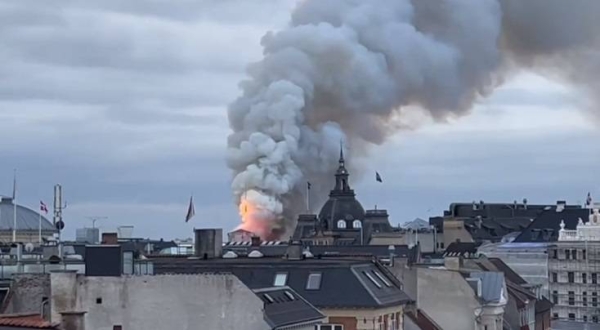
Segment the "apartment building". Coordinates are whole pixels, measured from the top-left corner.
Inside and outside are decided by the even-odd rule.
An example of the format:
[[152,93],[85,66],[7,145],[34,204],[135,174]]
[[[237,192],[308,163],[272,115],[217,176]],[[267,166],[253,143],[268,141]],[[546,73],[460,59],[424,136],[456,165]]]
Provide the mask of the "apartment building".
[[549,288],[550,298],[554,305],[552,313],[554,319],[574,323],[581,323],[582,328],[585,323],[600,323],[600,214],[598,209],[590,209],[587,223],[580,217],[574,229],[566,229],[566,222],[561,220],[558,240],[550,245],[548,250],[549,256]]

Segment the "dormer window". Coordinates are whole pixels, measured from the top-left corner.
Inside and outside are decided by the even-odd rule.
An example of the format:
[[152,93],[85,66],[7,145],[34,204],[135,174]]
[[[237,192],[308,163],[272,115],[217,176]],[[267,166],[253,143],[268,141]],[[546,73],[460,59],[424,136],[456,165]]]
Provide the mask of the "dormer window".
[[338,220],[337,225],[338,228],[341,229],[346,229],[346,224],[345,220]]
[[360,220],[354,220],[353,223],[353,228],[356,229],[360,229],[362,226],[362,224]]

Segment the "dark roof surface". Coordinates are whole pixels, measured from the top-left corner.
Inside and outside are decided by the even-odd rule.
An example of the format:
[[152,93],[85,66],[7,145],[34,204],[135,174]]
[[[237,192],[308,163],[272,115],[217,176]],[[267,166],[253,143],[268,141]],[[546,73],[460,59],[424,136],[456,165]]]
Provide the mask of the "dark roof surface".
[[482,244],[477,242],[453,242],[448,245],[444,253],[444,256],[474,256],[477,252],[477,248]]
[[490,262],[495,266],[497,270],[503,272],[505,276],[506,279],[518,285],[523,285],[528,283],[524,280],[524,279],[505,263],[500,259],[498,258],[488,258],[489,262]]
[[536,301],[535,308],[535,313],[538,314],[545,313],[545,312],[550,310],[553,306],[553,304],[551,301],[544,297],[542,297],[542,299]]
[[513,242],[552,242],[557,241],[561,220],[564,220],[565,224],[565,229],[576,229],[579,218],[587,220],[589,213],[589,209],[579,208],[567,208],[558,213],[555,209],[543,211]]
[[424,312],[420,308],[415,312],[410,310],[405,313],[413,323],[418,326],[420,330],[442,330],[442,328],[436,323]]
[[[276,274],[281,273],[287,274],[284,285],[289,286],[315,306],[321,308],[326,307],[349,308],[376,308],[406,304],[412,300],[401,290],[401,284],[395,279],[379,268],[377,264],[372,261],[363,259],[333,259],[327,258],[319,259],[289,260],[278,258],[246,258],[202,260],[191,260],[175,258],[159,258],[154,260],[154,269],[156,274],[179,273],[204,273],[208,272],[225,273],[233,273],[246,285],[252,289],[257,289],[274,286]],[[320,289],[313,290],[307,289],[308,274],[321,274]],[[381,280],[379,276],[384,278],[385,282]]]
[[275,329],[279,327],[291,325],[318,320],[325,318],[323,314],[297,293],[286,285],[285,287],[275,287],[259,289],[254,290],[255,294],[264,302],[265,319],[270,326]]

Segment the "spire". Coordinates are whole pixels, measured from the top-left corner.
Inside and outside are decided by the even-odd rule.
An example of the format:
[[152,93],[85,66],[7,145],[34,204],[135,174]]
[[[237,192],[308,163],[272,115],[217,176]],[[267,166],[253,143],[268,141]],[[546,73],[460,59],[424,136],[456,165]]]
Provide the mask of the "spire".
[[348,183],[349,174],[345,166],[345,162],[343,150],[343,145],[341,140],[340,142],[340,152],[339,165],[335,175],[336,179],[336,184],[334,189],[331,193],[340,194],[354,194]]

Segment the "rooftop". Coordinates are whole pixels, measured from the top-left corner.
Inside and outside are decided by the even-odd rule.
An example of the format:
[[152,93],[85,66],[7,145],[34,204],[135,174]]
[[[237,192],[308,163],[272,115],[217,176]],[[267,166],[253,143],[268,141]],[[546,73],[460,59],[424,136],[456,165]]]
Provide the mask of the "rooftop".
[[38,314],[6,314],[4,315],[0,315],[0,326],[5,327],[15,328],[50,329],[58,329],[58,324],[53,324],[45,320]]
[[158,258],[153,260],[155,274],[180,273],[233,273],[246,285],[252,289],[258,289],[275,286],[279,287],[288,286],[297,292],[314,306],[334,308],[377,308],[407,304],[413,301],[402,290],[402,284],[382,266],[377,262],[365,257],[343,258],[312,258],[300,260],[291,260],[280,258],[263,258],[211,259],[207,260],[172,258]]
[[273,287],[254,290],[255,294],[264,302],[265,319],[270,326],[275,329],[286,326],[307,322],[320,320],[326,318],[323,314],[301,296],[288,286],[282,287]]

